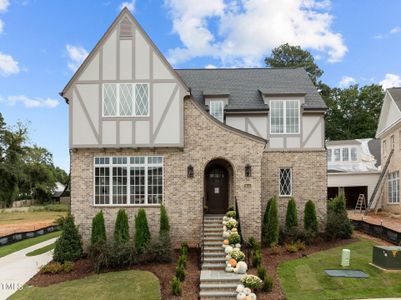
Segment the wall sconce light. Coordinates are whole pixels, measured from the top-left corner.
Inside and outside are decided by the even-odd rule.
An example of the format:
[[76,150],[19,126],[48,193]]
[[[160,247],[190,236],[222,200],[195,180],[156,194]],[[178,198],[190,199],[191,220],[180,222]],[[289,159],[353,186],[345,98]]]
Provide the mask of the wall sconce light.
[[189,178],[193,178],[194,176],[194,167],[191,165],[190,164],[187,168],[187,177]]
[[245,167],[245,177],[251,177],[252,175],[252,169],[251,165],[247,164]]

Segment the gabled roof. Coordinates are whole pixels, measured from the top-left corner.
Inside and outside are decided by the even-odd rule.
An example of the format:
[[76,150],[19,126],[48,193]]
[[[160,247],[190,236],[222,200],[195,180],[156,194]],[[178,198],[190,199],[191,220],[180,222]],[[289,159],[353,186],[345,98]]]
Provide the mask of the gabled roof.
[[376,133],[376,137],[380,138],[387,132],[396,126],[401,122],[401,88],[391,88],[387,89],[383,102],[381,110],[378,124]]
[[397,105],[400,110],[401,110],[401,87],[396,87],[398,88],[391,88],[387,89],[387,92],[390,94],[394,101]]
[[241,68],[237,69],[231,68],[229,69],[178,69],[176,70],[186,84],[191,90],[191,94],[196,101],[204,106],[204,91],[213,90],[229,91],[229,101],[226,110],[268,110],[268,106],[264,102],[262,94],[281,95],[285,96],[292,95],[305,95],[305,101],[304,110],[326,110],[327,107],[306,72],[303,68]]
[[[69,88],[85,69],[87,65],[92,59],[96,54],[98,49],[103,45],[105,41],[124,17],[128,17],[130,21],[132,21],[136,30],[139,30],[153,49],[155,52],[170,70],[181,83],[184,88],[188,89],[184,82],[181,78],[176,72],[148,35],[137,21],[128,8],[124,7],[116,18],[86,58],[64,88],[60,93],[61,97],[65,95]],[[68,104],[68,99],[66,99],[66,100]]]

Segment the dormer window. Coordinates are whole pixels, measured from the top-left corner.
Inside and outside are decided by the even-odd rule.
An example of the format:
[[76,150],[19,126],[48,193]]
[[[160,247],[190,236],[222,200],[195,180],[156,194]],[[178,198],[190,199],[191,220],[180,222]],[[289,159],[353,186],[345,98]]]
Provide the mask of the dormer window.
[[218,120],[223,123],[224,121],[224,101],[222,100],[210,100],[209,105],[209,111],[212,116]]
[[299,134],[300,128],[300,100],[271,100],[270,103],[270,129],[272,134]]

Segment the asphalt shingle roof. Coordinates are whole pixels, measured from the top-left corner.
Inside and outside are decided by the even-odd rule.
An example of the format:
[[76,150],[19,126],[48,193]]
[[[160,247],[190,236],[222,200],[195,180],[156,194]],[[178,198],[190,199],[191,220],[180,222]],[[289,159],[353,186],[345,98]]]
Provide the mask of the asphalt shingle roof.
[[390,88],[386,90],[391,94],[391,95],[398,107],[401,111],[401,88]]
[[229,102],[226,109],[239,110],[248,110],[269,109],[264,102],[261,92],[271,94],[305,94],[305,109],[327,109],[326,105],[304,69],[300,68],[245,68],[243,69],[175,69],[185,83],[191,90],[192,97],[201,104],[205,106],[204,93],[211,91],[216,91],[229,92]]

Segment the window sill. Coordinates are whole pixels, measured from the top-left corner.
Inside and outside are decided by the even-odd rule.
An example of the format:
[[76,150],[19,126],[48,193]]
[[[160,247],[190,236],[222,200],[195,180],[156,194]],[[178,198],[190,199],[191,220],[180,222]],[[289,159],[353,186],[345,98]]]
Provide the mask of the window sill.
[[113,208],[130,207],[137,207],[141,208],[148,207],[154,207],[156,208],[161,206],[163,204],[92,204],[91,207],[96,207],[109,208]]
[[399,206],[400,204],[400,202],[394,203],[395,202],[391,203],[387,202],[387,205],[392,206]]

